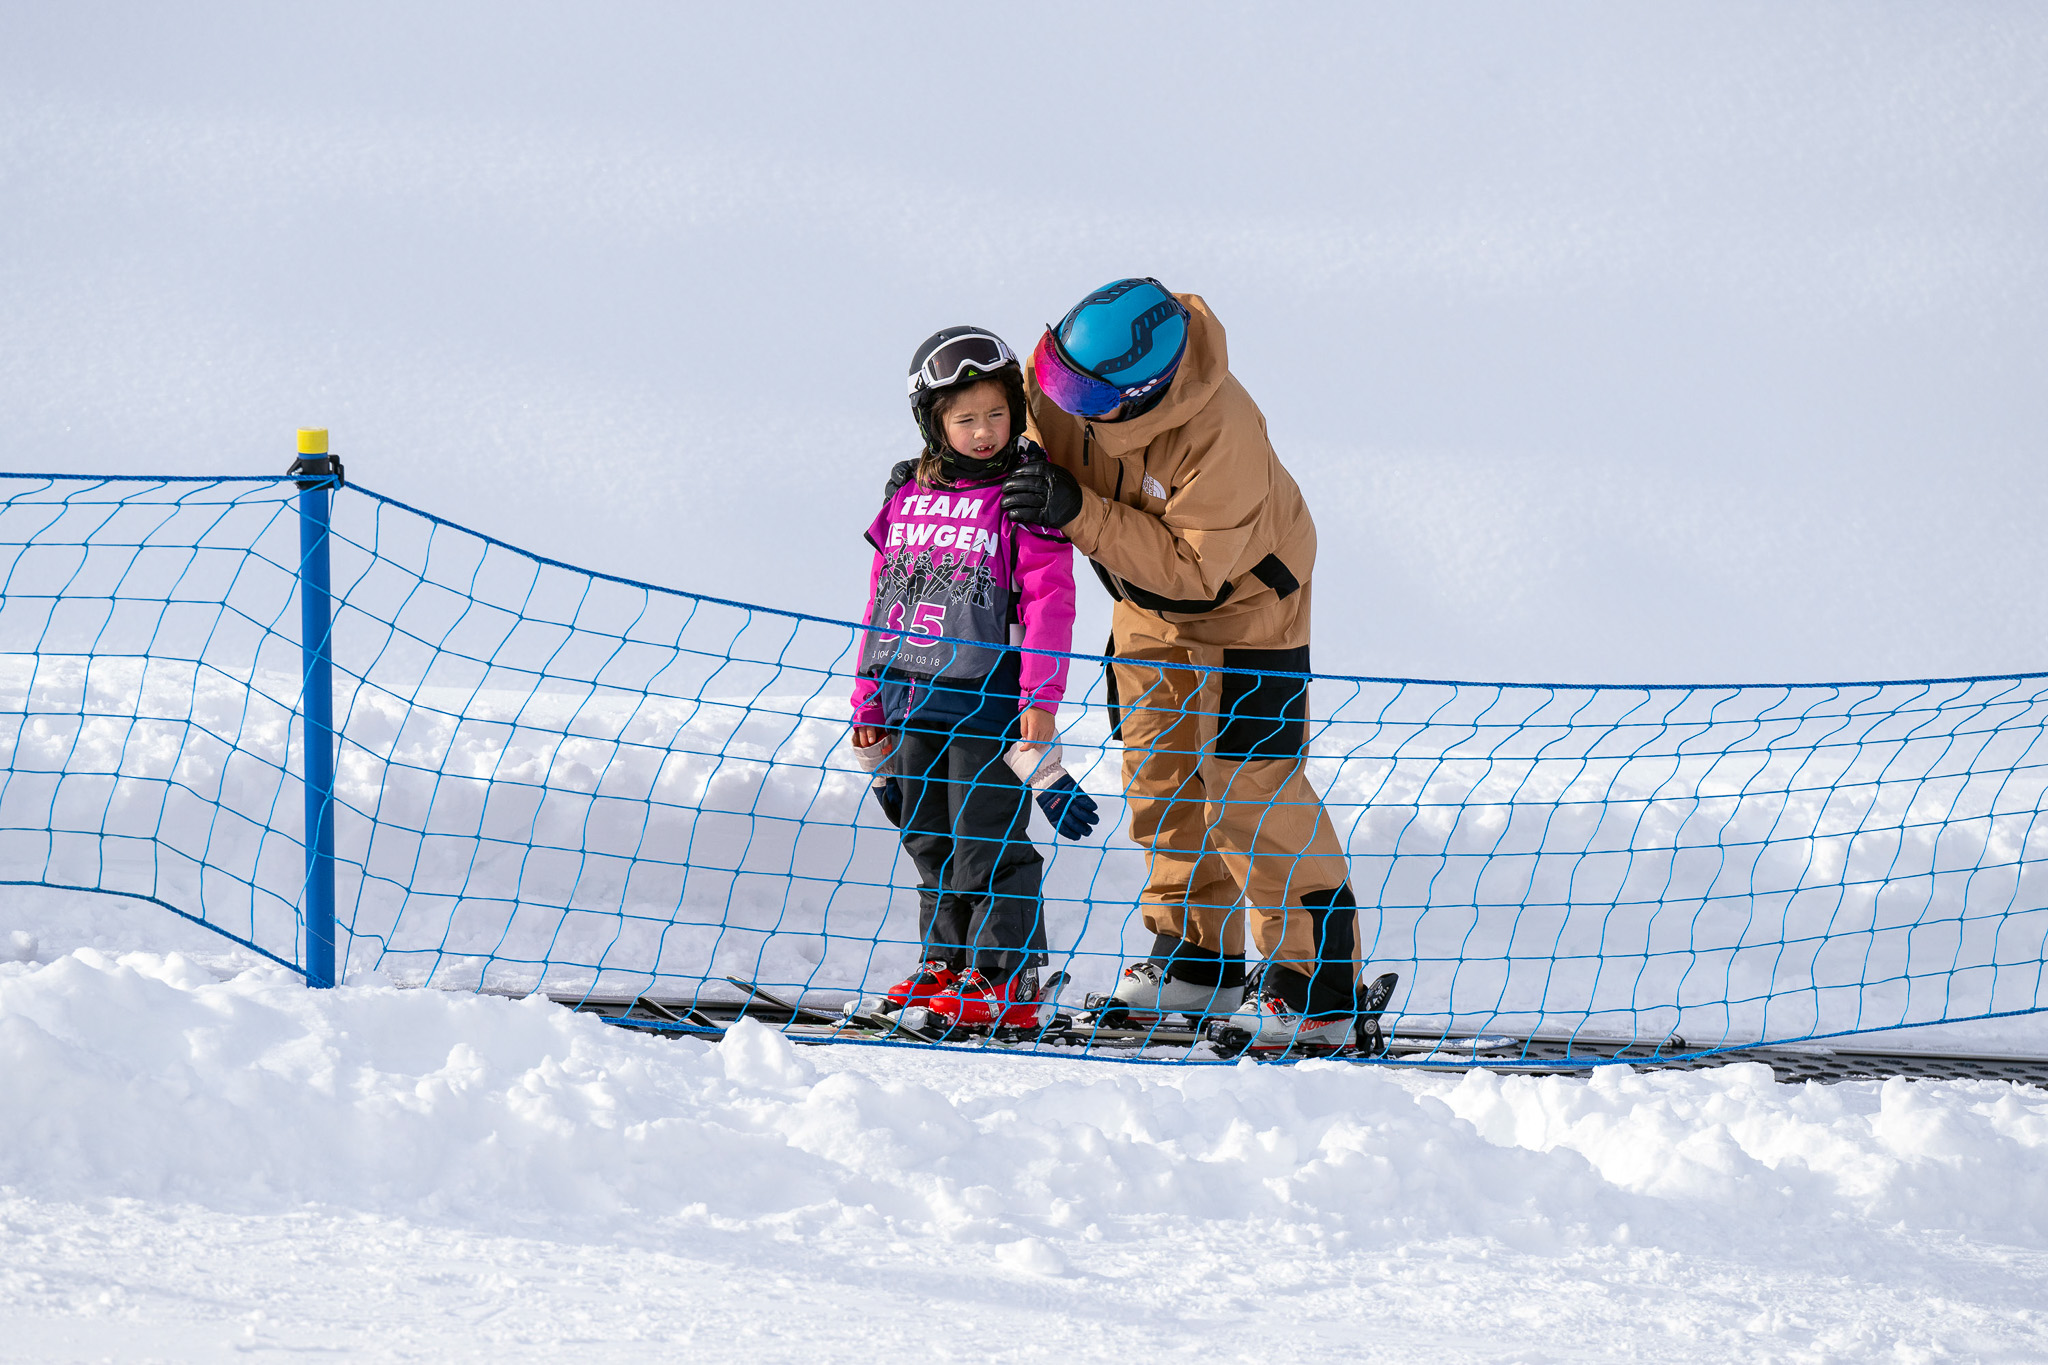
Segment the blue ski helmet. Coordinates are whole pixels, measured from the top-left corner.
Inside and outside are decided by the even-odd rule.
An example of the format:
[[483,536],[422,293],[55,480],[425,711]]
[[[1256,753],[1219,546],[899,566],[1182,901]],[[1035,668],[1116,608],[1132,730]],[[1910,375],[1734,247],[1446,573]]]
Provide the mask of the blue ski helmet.
[[1056,329],[1057,340],[1068,358],[1094,376],[1135,397],[1134,391],[1153,391],[1170,379],[1184,354],[1188,329],[1185,308],[1154,278],[1118,278],[1089,294],[1067,313]]

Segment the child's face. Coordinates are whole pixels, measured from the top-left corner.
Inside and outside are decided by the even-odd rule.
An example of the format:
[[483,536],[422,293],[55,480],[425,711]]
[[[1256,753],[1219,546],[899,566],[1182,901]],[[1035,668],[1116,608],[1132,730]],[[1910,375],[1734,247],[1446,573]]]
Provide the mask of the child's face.
[[981,381],[968,388],[956,399],[943,418],[943,431],[951,449],[962,456],[984,460],[993,458],[1009,444],[1012,421],[1002,385],[992,381]]

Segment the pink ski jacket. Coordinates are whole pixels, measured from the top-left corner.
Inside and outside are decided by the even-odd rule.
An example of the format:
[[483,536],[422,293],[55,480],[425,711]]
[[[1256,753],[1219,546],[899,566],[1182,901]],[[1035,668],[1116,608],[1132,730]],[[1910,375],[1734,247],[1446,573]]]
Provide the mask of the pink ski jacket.
[[[874,550],[863,641],[852,700],[854,724],[879,725],[902,719],[883,695],[883,681],[910,683],[911,692],[963,692],[978,702],[993,689],[993,673],[1015,671],[1015,710],[1036,707],[1054,713],[1063,697],[1075,610],[1072,548],[1058,531],[1015,523],[1001,511],[1000,482],[928,489],[913,481],[896,489],[865,532]],[[1044,459],[1043,450],[1026,440],[1023,460]],[[1002,645],[1021,645],[1021,651],[1004,651]]]

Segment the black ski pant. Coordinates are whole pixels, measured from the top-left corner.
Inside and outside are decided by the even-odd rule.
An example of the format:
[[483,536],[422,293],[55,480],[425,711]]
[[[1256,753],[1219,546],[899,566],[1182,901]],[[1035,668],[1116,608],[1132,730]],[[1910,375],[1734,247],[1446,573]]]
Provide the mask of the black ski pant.
[[972,966],[992,981],[1002,981],[1020,967],[1042,965],[1047,961],[1041,890],[1042,859],[1029,833],[1030,791],[1002,759],[1008,742],[996,736],[898,729],[893,768],[903,796],[902,842],[919,873],[920,932],[926,960],[941,960],[958,969]]

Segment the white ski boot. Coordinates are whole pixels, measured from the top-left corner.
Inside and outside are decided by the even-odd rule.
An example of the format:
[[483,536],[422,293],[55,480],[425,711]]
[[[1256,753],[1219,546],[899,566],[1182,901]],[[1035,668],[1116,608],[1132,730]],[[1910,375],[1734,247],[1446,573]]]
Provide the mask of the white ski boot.
[[1281,996],[1254,992],[1234,1014],[1209,1026],[1208,1038],[1219,1054],[1226,1056],[1248,1055],[1258,1058],[1317,1056],[1332,1055],[1353,1044],[1354,1017],[1311,1018],[1299,1013]]
[[1196,1021],[1225,1018],[1238,1009],[1244,998],[1243,986],[1220,986],[1178,979],[1162,969],[1158,962],[1143,960],[1126,967],[1112,993],[1095,1005],[1095,1022],[1106,1028],[1122,1027],[1135,1019],[1149,1022],[1170,1014],[1185,1015]]

